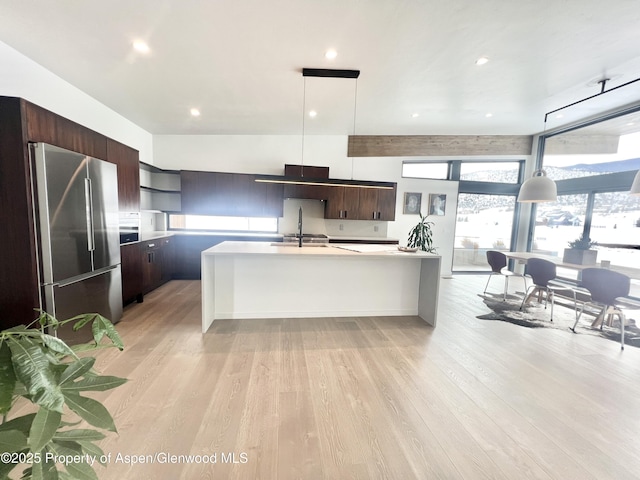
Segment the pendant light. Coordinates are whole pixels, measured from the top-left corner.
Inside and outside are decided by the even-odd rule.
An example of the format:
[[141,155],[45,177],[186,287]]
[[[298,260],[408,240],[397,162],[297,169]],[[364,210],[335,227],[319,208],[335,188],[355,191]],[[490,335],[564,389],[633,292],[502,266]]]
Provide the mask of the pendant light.
[[557,201],[557,187],[555,182],[547,176],[545,171],[541,169],[534,172],[533,176],[523,183],[518,196],[517,201],[521,203],[534,203],[553,202]]

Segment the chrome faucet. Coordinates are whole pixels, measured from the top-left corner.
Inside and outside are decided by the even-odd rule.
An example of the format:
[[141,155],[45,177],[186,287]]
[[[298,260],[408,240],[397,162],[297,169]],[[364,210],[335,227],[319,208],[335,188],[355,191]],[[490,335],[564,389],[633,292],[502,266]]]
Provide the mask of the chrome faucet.
[[302,207],[300,207],[299,210],[298,228],[299,232],[299,237],[298,241],[299,245],[297,245],[301,248],[302,247],[303,233],[302,213]]

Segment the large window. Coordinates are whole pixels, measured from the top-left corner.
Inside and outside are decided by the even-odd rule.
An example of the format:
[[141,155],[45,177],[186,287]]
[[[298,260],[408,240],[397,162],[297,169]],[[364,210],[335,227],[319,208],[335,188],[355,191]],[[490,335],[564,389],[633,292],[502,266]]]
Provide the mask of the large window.
[[537,206],[533,239],[532,251],[539,253],[561,257],[569,242],[580,237],[583,231],[586,218],[588,194],[577,194],[573,195],[559,195],[556,203],[542,203]]
[[449,179],[449,171],[450,167],[448,162],[403,162],[402,167],[402,177],[414,178],[437,179]]
[[486,257],[486,250],[509,250],[511,246],[514,216],[514,210],[516,205],[515,196],[478,194],[467,194],[461,193],[458,197],[458,207],[454,250],[453,271],[485,271],[489,269]]
[[[640,298],[640,198],[628,195],[630,185],[640,165],[640,105],[620,113],[609,115],[601,119],[572,125],[548,134],[539,161],[549,176],[557,182],[559,196],[557,204],[537,204],[532,250],[561,257],[570,240],[575,239],[584,233],[597,243],[597,266],[604,266],[628,275],[632,281],[631,295]],[[577,277],[577,271],[559,271],[560,275]]]
[[169,214],[169,228],[176,230],[205,231],[249,232],[253,232],[274,233],[278,231],[278,218],[249,217],[216,216]]
[[460,180],[489,182],[500,183],[518,183],[521,162],[461,162],[460,169]]

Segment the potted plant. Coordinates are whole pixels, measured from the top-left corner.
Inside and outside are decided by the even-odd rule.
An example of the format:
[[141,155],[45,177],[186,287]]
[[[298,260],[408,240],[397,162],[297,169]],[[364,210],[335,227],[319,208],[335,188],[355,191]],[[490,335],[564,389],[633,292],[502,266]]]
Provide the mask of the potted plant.
[[[62,479],[75,478],[98,478],[92,466],[94,462],[106,465],[108,457],[95,443],[105,437],[101,430],[116,432],[113,418],[100,402],[80,394],[87,391],[105,391],[123,384],[127,380],[118,377],[98,375],[93,369],[95,358],[80,353],[113,346],[123,350],[123,344],[112,323],[99,314],[84,314],[61,322],[43,311],[33,324],[17,326],[0,332],[0,456],[0,478],[7,478],[14,469],[23,467],[21,479],[42,478]],[[73,329],[77,330],[91,324],[94,342],[71,346],[47,332],[69,322],[73,323]],[[24,406],[25,400],[32,403],[35,412],[11,418],[12,409]],[[75,428],[81,419],[95,428]],[[57,471],[59,465],[64,465],[65,471]]]
[[595,265],[597,258],[597,250],[591,248],[597,246],[597,242],[593,241],[583,233],[582,236],[573,241],[569,242],[569,248],[564,248],[563,261],[564,263],[568,263],[584,265]]
[[422,216],[421,211],[419,214],[420,220],[416,226],[412,228],[409,234],[407,245],[410,248],[416,248],[422,251],[432,253],[436,253],[436,249],[433,245],[433,234],[431,226],[435,223],[426,221],[427,216]]

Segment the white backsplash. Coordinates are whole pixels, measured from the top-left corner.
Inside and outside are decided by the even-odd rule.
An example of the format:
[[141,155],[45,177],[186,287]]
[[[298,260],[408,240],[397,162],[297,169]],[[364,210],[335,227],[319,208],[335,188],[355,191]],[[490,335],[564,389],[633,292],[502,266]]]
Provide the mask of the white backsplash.
[[325,202],[318,200],[296,199],[284,199],[284,215],[279,221],[279,233],[286,234],[298,232],[298,211],[302,206],[303,214],[303,233],[322,234],[333,236],[376,237],[387,237],[387,222],[381,221],[333,220],[324,218]]
[[141,211],[140,219],[141,223],[141,234],[143,235],[155,232],[162,231],[166,231],[168,226],[167,223],[167,216],[165,213],[148,211]]

